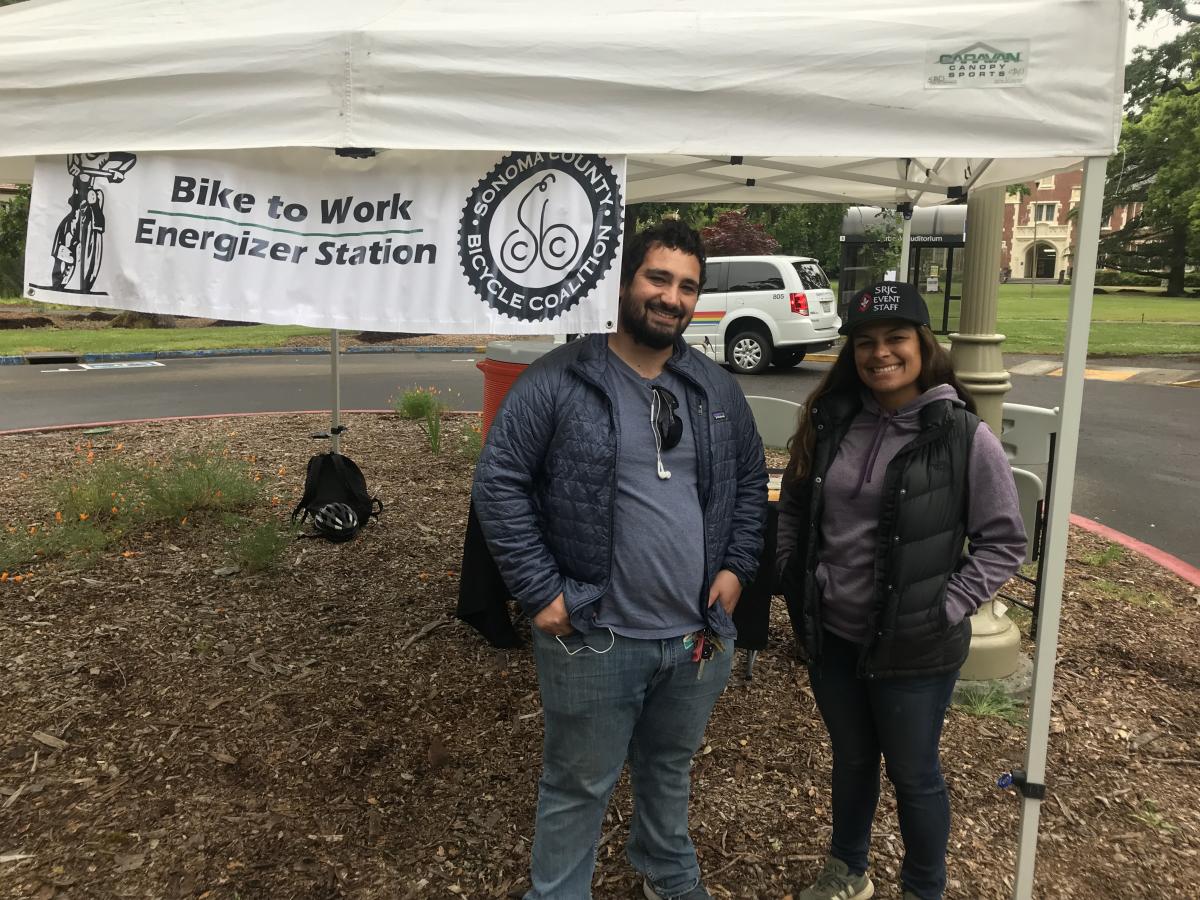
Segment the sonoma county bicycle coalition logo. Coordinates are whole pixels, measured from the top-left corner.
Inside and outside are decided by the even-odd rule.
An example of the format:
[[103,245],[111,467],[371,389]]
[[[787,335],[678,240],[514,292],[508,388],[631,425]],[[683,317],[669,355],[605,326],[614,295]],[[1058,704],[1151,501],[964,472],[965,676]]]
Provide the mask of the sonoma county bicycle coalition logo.
[[465,275],[480,299],[502,314],[524,321],[543,321],[556,318],[576,305],[592,291],[611,266],[617,254],[624,210],[615,173],[603,157],[588,154],[519,152],[505,155],[468,196],[460,224],[459,253]]

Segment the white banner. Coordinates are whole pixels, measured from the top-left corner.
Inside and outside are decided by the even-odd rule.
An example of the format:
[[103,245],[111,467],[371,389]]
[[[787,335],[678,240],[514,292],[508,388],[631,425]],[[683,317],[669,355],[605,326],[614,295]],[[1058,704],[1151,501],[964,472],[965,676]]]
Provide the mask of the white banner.
[[611,331],[615,327],[626,159],[573,153],[385,152],[367,159],[338,157],[331,151],[298,148],[197,154],[102,153],[38,159],[36,166],[26,255],[25,296],[41,301],[252,322],[399,332],[470,333],[551,333]]

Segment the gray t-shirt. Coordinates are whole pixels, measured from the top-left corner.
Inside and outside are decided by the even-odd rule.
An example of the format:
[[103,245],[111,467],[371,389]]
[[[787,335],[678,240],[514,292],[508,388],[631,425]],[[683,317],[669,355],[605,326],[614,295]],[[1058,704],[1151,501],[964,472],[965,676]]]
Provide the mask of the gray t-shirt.
[[[644,379],[614,353],[609,353],[608,382],[621,428],[617,460],[612,582],[600,605],[597,623],[627,637],[642,639],[668,639],[704,628],[700,594],[704,575],[703,518],[698,491],[696,446],[684,382],[667,370],[654,379]],[[667,389],[680,401],[676,414],[684,421],[680,443],[661,454],[663,466],[671,473],[670,479],[660,479],[656,462],[656,446],[650,417],[652,385]]]

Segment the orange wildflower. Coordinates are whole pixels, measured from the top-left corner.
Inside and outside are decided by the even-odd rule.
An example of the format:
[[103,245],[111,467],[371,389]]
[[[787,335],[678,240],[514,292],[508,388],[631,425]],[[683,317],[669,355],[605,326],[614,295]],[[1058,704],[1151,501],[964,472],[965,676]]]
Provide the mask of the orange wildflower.
[[61,524],[63,520],[63,517],[61,511],[55,511],[55,519],[56,523]]
[[15,583],[21,583],[24,579],[24,575],[19,574],[12,576],[11,580]]
[[9,577],[9,574],[6,570],[0,573],[0,582],[8,581]]
[[90,517],[88,513],[79,513],[79,521],[87,521]]

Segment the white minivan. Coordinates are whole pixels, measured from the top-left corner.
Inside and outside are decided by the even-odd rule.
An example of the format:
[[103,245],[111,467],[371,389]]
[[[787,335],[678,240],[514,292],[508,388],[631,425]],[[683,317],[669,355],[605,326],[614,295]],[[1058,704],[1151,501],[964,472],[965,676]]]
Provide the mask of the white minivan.
[[837,313],[835,295],[817,259],[793,256],[729,256],[707,258],[705,279],[692,322],[683,334],[688,343],[726,364],[736,373],[751,374],[761,373],[772,363],[780,367],[795,367],[808,353],[826,349],[834,343],[841,320]]

